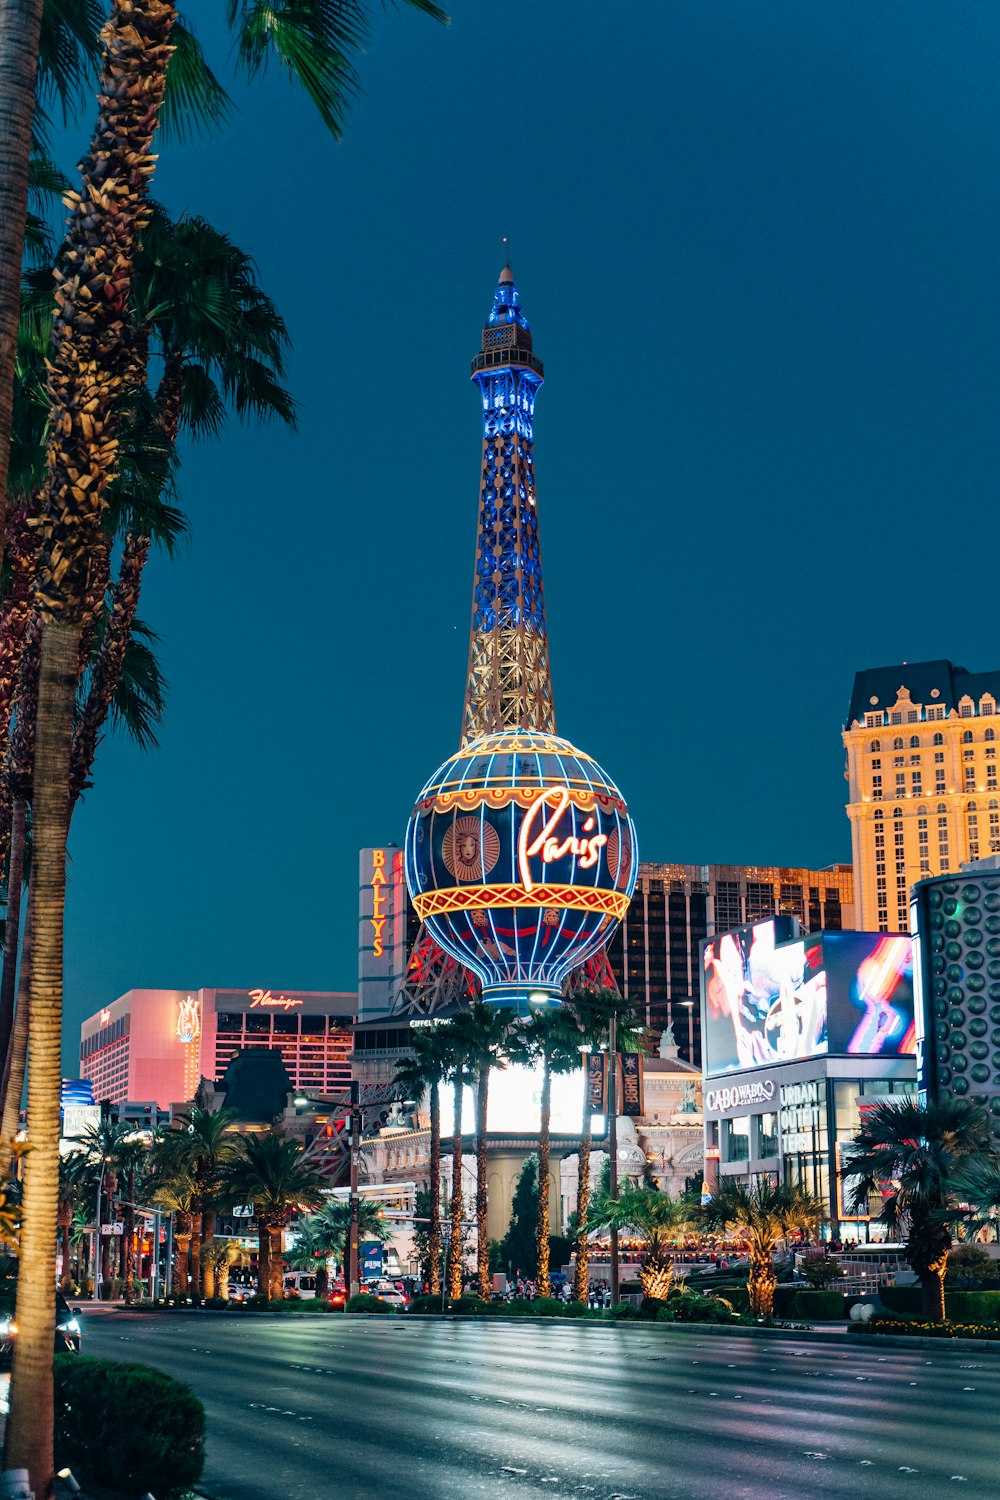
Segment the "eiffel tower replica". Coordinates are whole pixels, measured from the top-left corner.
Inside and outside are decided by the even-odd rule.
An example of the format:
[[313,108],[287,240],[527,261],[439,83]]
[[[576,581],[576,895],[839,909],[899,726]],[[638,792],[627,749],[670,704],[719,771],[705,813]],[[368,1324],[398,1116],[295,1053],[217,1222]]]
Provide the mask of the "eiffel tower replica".
[[[481,395],[483,440],[468,670],[462,721],[461,748],[487,733],[518,728],[556,734],[556,725],[544,601],[533,451],[534,402],[544,376],[542,361],[533,353],[532,337],[508,261],[501,272],[479,352],[472,361],[471,376]],[[394,1000],[392,1014],[416,1016],[444,1015],[465,1008],[478,993],[478,979],[444,951],[421,923],[410,953],[406,974]],[[604,948],[570,977],[568,991],[601,986],[618,989]]]

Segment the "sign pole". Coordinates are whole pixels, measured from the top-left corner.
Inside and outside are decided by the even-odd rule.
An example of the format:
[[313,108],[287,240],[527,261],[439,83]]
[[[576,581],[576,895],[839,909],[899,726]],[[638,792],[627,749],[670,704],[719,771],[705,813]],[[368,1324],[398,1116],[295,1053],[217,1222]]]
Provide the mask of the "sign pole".
[[[617,1112],[618,1107],[617,1092],[617,1016],[612,1012],[609,1023],[609,1076],[608,1083],[609,1117],[610,1185],[612,1199],[618,1199]],[[611,1302],[614,1307],[620,1302],[618,1228],[612,1225],[611,1232]]]

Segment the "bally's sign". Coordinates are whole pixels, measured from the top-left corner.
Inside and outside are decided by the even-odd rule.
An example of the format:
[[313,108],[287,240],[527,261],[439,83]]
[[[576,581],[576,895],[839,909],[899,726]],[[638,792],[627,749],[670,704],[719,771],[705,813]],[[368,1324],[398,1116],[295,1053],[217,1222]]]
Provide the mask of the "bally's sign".
[[733,1084],[706,1091],[704,1096],[705,1108],[709,1113],[727,1113],[754,1105],[767,1104],[774,1100],[776,1091],[775,1084],[772,1078],[762,1078],[747,1083]]

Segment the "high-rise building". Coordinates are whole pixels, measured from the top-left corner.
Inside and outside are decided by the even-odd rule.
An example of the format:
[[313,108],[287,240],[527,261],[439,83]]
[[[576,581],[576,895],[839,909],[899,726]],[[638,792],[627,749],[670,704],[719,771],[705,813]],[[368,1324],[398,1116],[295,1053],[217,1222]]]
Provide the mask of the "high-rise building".
[[670,1023],[683,1058],[697,1065],[701,1065],[700,976],[700,945],[707,936],[778,914],[795,915],[805,930],[837,930],[855,927],[852,867],[838,864],[816,871],[801,868],[644,863],[640,864],[638,884],[623,922],[609,945],[609,958],[621,993],[634,1002],[649,1027],[660,1032]]
[[943,660],[870,669],[857,673],[843,735],[847,756],[848,802],[859,926],[870,931],[908,930],[911,886],[920,879],[957,871],[962,863],[1000,852],[1000,794],[997,766],[997,707],[1000,696],[1000,670],[974,674]]
[[352,1025],[357,1003],[355,994],[262,989],[133,990],[89,1017],[81,1026],[80,1075],[91,1081],[96,1100],[147,1102],[163,1108],[192,1099],[202,1077],[218,1082],[238,1050],[268,1049],[279,1052],[295,1088],[322,1094],[346,1090],[351,1080]]

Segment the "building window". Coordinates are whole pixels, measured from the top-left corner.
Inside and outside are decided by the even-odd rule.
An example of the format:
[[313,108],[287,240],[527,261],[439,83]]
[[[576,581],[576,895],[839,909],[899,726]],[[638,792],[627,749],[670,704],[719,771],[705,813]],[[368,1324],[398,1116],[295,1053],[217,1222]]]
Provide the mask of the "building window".
[[969,701],[964,701],[960,707],[960,717],[964,718],[973,717],[973,705]]
[[910,749],[916,749],[920,747],[920,737],[915,735],[910,738]]
[[945,717],[944,705],[934,705],[926,708],[925,712],[927,721],[940,720]]
[[884,715],[880,712],[869,712],[865,714],[865,728],[881,727],[884,721]]
[[723,1162],[741,1162],[748,1161],[750,1157],[750,1117],[745,1117],[723,1120]]
[[880,740],[874,738],[869,747],[870,752],[874,754],[880,752],[881,749]]
[[939,732],[933,736],[933,746],[942,746],[944,743],[944,739],[942,734]]
[[935,764],[944,764],[944,751],[938,751],[934,753],[934,760]]
[[899,755],[894,757],[893,763],[896,768],[905,766],[905,756]]
[[993,742],[995,739],[995,731],[991,726],[985,730],[984,739],[988,742]]
[[872,760],[871,765],[872,772],[881,770],[881,758],[877,758]]

